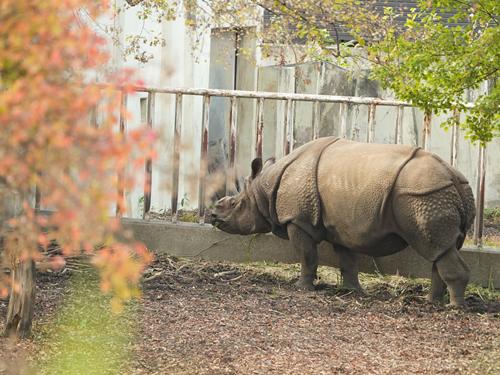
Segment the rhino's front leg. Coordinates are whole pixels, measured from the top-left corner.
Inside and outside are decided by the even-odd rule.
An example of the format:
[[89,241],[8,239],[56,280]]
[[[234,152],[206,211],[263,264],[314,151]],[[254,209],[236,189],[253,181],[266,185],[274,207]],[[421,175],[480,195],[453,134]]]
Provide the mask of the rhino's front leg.
[[293,224],[288,224],[287,229],[289,238],[299,255],[301,264],[301,274],[300,278],[296,284],[299,288],[309,290],[314,290],[314,281],[317,277],[318,258],[317,245],[313,239],[304,231],[299,227]]

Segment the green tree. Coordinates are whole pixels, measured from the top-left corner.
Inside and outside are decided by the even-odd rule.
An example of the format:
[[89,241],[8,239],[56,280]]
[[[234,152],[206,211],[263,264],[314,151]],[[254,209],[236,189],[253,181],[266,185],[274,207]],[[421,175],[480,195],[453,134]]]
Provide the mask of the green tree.
[[[419,108],[436,113],[451,110],[468,111],[462,126],[470,139],[485,144],[500,135],[499,107],[500,89],[495,83],[500,65],[500,31],[497,16],[500,6],[498,1],[419,1],[419,7],[412,11],[404,24],[403,30],[398,33],[396,29],[392,29],[380,40],[368,45],[369,58],[374,61],[373,68],[373,77],[377,79],[385,86],[393,90],[400,99],[410,101]],[[475,102],[474,107],[467,110],[467,90],[478,89],[485,81],[488,86]],[[453,12],[454,16],[443,22],[443,12]]]
[[[397,8],[385,7],[381,12],[380,1],[368,0],[214,0],[199,6],[197,1],[187,0],[173,12],[168,13],[170,17],[175,17],[175,12],[188,12],[187,22],[200,30],[208,26],[229,26],[238,27],[245,24],[262,22],[260,9],[271,13],[270,23],[264,28],[256,28],[257,37],[261,40],[264,53],[277,44],[286,45],[296,50],[296,63],[307,59],[329,61],[342,65],[355,63],[372,68],[372,78],[379,80],[384,87],[392,90],[399,99],[408,101],[428,113],[440,113],[444,111],[466,111],[465,119],[460,125],[471,140],[486,144],[499,135],[500,129],[498,109],[499,103],[499,89],[495,84],[500,64],[500,37],[498,19],[500,3],[495,0],[419,0],[405,19]],[[173,2],[146,0],[130,0],[129,4],[152,10],[151,2],[158,8],[172,11]],[[489,88],[478,97],[473,108],[467,108],[467,90],[477,89],[488,80]],[[342,30],[346,30],[354,37],[352,42],[342,43],[338,36]],[[453,13],[451,18],[444,17],[445,13]]]

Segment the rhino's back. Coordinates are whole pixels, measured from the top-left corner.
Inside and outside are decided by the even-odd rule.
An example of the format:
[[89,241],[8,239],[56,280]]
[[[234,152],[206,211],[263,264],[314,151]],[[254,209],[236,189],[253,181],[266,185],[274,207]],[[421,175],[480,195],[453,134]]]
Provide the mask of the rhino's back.
[[463,183],[467,183],[467,181],[461,173],[453,169],[435,155],[423,150],[419,150],[411,160],[407,164],[398,177],[395,187],[398,193],[402,194],[423,195],[437,191],[449,186],[453,185],[452,174],[454,174],[458,182]]
[[342,140],[332,145],[325,150],[318,165],[318,188],[322,203],[322,219],[327,230],[334,235],[336,241],[350,247],[362,247],[366,244],[376,242],[377,238],[381,238],[394,231],[394,225],[390,213],[386,210],[388,200],[395,182],[403,168],[419,149],[403,145],[368,144]]

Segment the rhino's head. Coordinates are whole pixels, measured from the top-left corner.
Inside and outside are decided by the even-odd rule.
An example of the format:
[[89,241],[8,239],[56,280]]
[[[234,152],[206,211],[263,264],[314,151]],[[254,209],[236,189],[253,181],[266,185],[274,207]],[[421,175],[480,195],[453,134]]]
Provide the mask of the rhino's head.
[[234,234],[241,234],[266,233],[271,231],[271,226],[266,219],[258,209],[256,199],[260,199],[255,193],[255,186],[263,168],[261,159],[257,158],[252,161],[251,166],[252,171],[251,175],[245,179],[243,190],[234,196],[226,196],[218,201],[212,214],[212,222],[214,226],[226,232]]

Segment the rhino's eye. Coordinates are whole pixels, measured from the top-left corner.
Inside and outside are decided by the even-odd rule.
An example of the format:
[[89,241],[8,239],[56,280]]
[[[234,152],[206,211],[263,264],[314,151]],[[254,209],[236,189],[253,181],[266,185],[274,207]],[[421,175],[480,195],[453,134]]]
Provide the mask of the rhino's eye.
[[232,199],[230,202],[230,207],[233,208],[235,207],[236,203],[235,199]]

